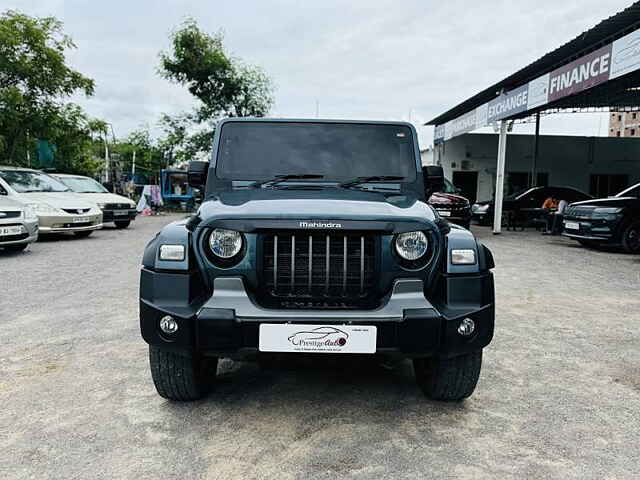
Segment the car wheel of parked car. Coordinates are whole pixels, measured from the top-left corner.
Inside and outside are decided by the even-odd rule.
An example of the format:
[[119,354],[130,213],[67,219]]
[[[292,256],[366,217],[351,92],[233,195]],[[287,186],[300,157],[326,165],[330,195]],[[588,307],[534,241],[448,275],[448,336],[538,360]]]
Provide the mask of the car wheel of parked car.
[[625,230],[622,237],[622,244],[625,251],[629,253],[640,253],[640,221],[637,221],[630,224]]
[[131,223],[130,220],[125,220],[127,221],[115,221],[114,223],[117,229],[124,229],[128,227],[129,227],[130,223]]
[[475,389],[480,374],[482,361],[482,349],[470,353],[450,358],[434,358],[414,359],[413,363],[417,382],[427,397],[435,400],[452,401],[460,401],[470,396]]
[[27,243],[23,243],[25,244],[11,245],[3,247],[7,252],[19,252],[25,250],[28,245]]
[[94,231],[83,231],[79,232],[74,232],[74,235],[79,238],[85,238],[90,236],[93,232]]
[[150,345],[149,350],[150,367],[154,384],[158,394],[167,399],[178,401],[191,401],[199,399],[207,395],[213,387],[217,368],[217,358],[203,357],[186,354],[180,354],[162,349],[156,346]]

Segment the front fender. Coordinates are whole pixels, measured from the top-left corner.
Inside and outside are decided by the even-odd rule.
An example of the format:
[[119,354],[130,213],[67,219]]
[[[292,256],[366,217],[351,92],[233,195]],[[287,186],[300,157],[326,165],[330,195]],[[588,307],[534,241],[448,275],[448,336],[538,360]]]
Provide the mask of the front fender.
[[[147,245],[144,252],[142,263],[143,267],[156,271],[160,270],[179,271],[187,271],[191,269],[190,240],[191,233],[187,228],[185,219],[167,224]],[[159,256],[160,245],[183,245],[185,249],[185,258],[181,261],[173,261],[161,260]]]
[[[471,232],[461,227],[455,225],[451,225],[451,229],[445,236],[445,240],[447,256],[444,265],[444,272],[447,274],[469,274],[485,272],[495,267],[494,263],[493,256],[490,250],[475,238]],[[471,265],[456,265],[452,263],[452,250],[456,249],[470,249],[475,251],[476,263]]]

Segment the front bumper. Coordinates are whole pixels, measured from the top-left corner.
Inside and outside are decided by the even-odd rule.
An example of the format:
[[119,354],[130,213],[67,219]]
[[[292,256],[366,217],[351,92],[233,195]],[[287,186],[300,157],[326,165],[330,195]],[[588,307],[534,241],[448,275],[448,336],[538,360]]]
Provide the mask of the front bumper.
[[[493,278],[490,272],[470,277],[457,277],[451,280],[464,280],[458,286],[461,302],[454,305],[434,305],[425,298],[423,281],[419,279],[397,279],[391,293],[380,308],[373,310],[331,310],[265,309],[255,303],[246,290],[242,279],[238,277],[220,277],[215,280],[213,295],[206,300],[198,299],[188,300],[198,277],[183,273],[171,274],[143,269],[141,283],[140,322],[142,335],[147,343],[178,351],[196,351],[213,356],[243,356],[257,353],[259,325],[263,323],[282,323],[340,325],[374,325],[378,328],[376,353],[397,354],[407,357],[453,356],[483,348],[492,340],[494,325]],[[159,322],[164,315],[170,315],[178,322],[179,330],[170,337],[160,331]],[[464,337],[456,332],[460,322],[469,317],[475,322],[476,330],[472,336]],[[469,301],[469,290],[484,298],[492,298],[489,303]]]
[[[44,216],[38,215],[40,233],[57,233],[78,232],[94,230],[102,228],[102,214],[92,214],[88,215],[60,215]],[[82,219],[82,222],[75,222],[74,219]]]
[[[563,220],[563,230],[562,235],[571,238],[579,240],[586,240],[596,242],[605,243],[611,245],[617,245],[621,243],[619,232],[620,219],[612,220],[588,220],[576,218],[566,217]],[[579,228],[567,228],[567,223],[572,224],[577,224]]]
[[114,210],[103,210],[103,223],[107,223],[117,221],[131,221],[135,220],[137,213],[135,207],[130,209]]
[[1,237],[0,235],[0,246],[9,246],[35,242],[38,237],[38,220],[22,220],[17,222],[8,220],[0,223],[0,227],[5,226],[16,226],[21,225],[23,229],[23,234]]

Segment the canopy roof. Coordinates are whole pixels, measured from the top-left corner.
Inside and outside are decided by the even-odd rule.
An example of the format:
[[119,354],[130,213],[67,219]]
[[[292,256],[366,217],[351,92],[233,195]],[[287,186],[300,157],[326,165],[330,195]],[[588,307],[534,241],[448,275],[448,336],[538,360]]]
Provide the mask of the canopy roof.
[[[640,0],[534,62],[431,120],[425,125],[436,125],[436,137],[448,138],[505,118],[512,119],[525,117],[542,110],[597,107],[628,107],[640,105],[640,38]],[[488,117],[486,111],[488,105]]]

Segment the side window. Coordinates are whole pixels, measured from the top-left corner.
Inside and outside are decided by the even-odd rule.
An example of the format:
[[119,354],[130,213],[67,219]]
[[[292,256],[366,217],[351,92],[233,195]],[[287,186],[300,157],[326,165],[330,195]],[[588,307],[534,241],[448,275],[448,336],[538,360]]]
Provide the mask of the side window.
[[1,183],[0,186],[0,195],[8,195],[7,191],[6,191],[2,185]]

